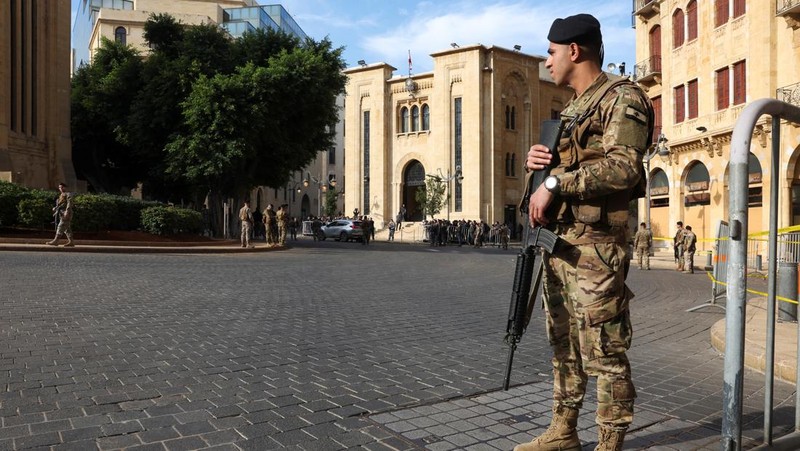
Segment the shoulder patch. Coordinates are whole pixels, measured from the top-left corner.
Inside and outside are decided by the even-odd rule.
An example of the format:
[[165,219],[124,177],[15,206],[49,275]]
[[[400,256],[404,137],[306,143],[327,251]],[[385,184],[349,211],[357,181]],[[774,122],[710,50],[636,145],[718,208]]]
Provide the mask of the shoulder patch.
[[638,122],[643,125],[647,123],[647,115],[643,112],[640,111],[633,106],[629,105],[625,111],[625,116]]

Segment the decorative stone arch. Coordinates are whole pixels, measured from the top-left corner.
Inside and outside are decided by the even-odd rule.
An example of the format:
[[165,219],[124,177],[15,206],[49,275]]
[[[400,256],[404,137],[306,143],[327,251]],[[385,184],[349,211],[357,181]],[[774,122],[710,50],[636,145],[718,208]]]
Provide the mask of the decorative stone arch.
[[787,185],[789,189],[789,199],[787,207],[789,211],[789,225],[796,225],[800,224],[800,145],[795,147],[786,165],[785,176],[787,179]]
[[401,205],[405,205],[406,213],[405,221],[423,221],[424,214],[421,208],[419,208],[416,198],[417,191],[425,189],[425,167],[418,159],[410,159],[406,164],[402,165],[400,192]]
[[[748,162],[748,216],[750,218],[750,231],[759,231],[762,224],[763,204],[763,171],[761,163],[758,157],[753,153],[749,151]],[[723,206],[723,217],[727,218],[728,214],[729,197],[727,194],[729,191],[729,177],[730,165],[727,163],[724,173],[722,194],[718,194],[722,199],[714,198],[714,202],[721,202]]]

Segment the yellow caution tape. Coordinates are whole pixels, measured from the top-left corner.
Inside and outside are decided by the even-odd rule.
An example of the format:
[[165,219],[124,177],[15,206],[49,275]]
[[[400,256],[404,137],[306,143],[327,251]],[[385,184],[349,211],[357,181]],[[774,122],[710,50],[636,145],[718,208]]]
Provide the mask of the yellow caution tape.
[[[776,295],[776,299],[780,301],[789,303],[797,305],[799,304],[797,300],[791,299],[781,296]],[[723,286],[727,286],[727,283],[715,279],[711,272],[707,271],[706,273],[710,280],[715,283]],[[746,292],[756,295],[767,297],[769,294],[748,288]],[[763,275],[759,275],[758,277],[763,277]]]

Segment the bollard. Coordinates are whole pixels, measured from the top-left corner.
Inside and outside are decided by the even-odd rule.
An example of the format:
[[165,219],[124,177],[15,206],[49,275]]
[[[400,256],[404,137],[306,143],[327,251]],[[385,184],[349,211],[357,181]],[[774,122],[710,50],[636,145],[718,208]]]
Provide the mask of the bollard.
[[711,271],[713,270],[712,257],[713,251],[708,251],[707,255],[706,256],[706,260],[705,271]]
[[763,266],[762,255],[758,254],[756,256],[756,271],[760,272],[763,270]]
[[[797,284],[798,278],[798,271],[796,263],[786,262],[780,262],[778,267],[777,288],[777,296],[789,299],[796,300],[798,293],[798,288]],[[797,322],[797,304],[778,300],[778,322]]]

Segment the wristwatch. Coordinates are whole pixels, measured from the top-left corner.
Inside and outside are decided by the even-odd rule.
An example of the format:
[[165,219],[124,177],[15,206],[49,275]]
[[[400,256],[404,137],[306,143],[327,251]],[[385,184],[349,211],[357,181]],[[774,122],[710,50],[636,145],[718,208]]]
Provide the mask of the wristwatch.
[[544,180],[544,185],[547,190],[554,194],[559,194],[560,190],[560,181],[558,177],[551,175]]

